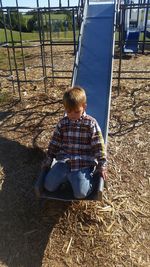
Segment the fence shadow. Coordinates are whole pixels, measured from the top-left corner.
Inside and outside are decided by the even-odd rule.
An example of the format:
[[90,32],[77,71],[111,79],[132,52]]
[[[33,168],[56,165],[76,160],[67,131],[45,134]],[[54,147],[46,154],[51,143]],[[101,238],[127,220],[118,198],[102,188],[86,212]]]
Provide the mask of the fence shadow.
[[[140,88],[133,88],[123,100],[124,102],[119,105],[116,104],[113,108],[113,112],[111,116],[110,127],[110,131],[109,135],[113,137],[114,136],[121,136],[125,135],[146,124],[148,125],[150,121],[149,114],[148,110],[149,110],[148,92],[149,88],[148,86],[144,86]],[[113,99],[115,102],[115,97]],[[126,104],[129,103],[131,104]]]
[[0,203],[0,235],[1,239],[0,246],[0,262],[10,267],[15,266],[30,267],[32,266],[41,267],[45,249],[51,237],[52,231],[55,225],[63,214],[67,210],[69,203],[52,201],[44,203],[44,205],[40,204],[35,197],[33,190],[34,179],[39,171],[41,161],[43,157],[43,152],[38,148],[28,148],[15,141],[9,140],[3,137],[0,137]]

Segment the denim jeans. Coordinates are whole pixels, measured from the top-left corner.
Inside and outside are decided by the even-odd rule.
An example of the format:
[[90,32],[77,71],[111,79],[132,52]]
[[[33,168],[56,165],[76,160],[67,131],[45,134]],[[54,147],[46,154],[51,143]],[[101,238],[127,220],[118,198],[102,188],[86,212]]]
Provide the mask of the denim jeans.
[[47,174],[45,178],[45,182],[44,186],[48,191],[52,192],[56,190],[61,184],[66,182],[69,181],[73,190],[74,196],[74,197],[78,199],[82,199],[89,195],[91,193],[92,189],[92,182],[93,174],[91,168],[85,168],[81,170],[77,171],[70,171],[70,167],[68,163],[64,162],[56,162]]

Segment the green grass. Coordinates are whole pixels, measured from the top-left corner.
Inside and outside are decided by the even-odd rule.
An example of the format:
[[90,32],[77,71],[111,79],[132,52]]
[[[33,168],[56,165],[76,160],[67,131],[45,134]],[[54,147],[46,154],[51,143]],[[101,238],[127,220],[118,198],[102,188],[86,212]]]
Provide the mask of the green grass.
[[[52,35],[52,39],[55,40],[62,40],[73,39],[73,35],[72,31],[68,31],[65,39],[65,33],[60,31],[58,36],[57,33],[53,32]],[[25,41],[30,41],[39,40],[39,36],[38,32],[28,33],[23,33],[22,31],[22,40]],[[19,42],[20,41],[20,37],[19,32],[15,31],[12,31],[13,35],[13,39],[15,42]],[[0,29],[0,42],[6,42],[5,35],[5,33],[3,29]],[[7,30],[7,38],[10,43],[11,41],[11,35],[9,30]],[[45,40],[47,37],[47,33],[45,33]],[[78,34],[78,30],[76,36],[76,38]],[[49,35],[48,38],[49,39],[50,39]]]
[[[66,14],[50,14],[50,19],[53,20],[65,20],[66,16]],[[49,14],[43,14],[43,21],[45,25],[45,21],[49,21]],[[22,16],[25,18],[26,22],[27,25],[28,20],[34,16],[30,15],[26,15],[28,14]]]
[[[55,14],[51,13],[50,16],[51,19],[60,20],[64,20],[66,18],[66,14],[61,13],[63,14]],[[30,15],[27,14],[25,14],[27,15],[23,15],[23,16],[27,21],[31,18],[34,16],[29,14]],[[49,14],[46,14],[47,19],[49,19]],[[36,13],[34,14],[39,14],[37,13]]]
[[23,15],[23,19],[24,17],[27,22],[31,17],[32,19],[33,15],[29,15],[25,14],[27,15]]
[[[34,33],[22,33],[22,39],[23,41],[28,40],[35,40],[39,39],[39,34],[36,32],[32,32]],[[20,35],[18,31],[12,31],[13,35],[13,40],[16,41],[20,41]],[[0,42],[4,42],[6,41],[5,37],[5,33],[3,29],[0,29]],[[11,41],[11,34],[9,30],[7,30],[7,37],[8,41]]]

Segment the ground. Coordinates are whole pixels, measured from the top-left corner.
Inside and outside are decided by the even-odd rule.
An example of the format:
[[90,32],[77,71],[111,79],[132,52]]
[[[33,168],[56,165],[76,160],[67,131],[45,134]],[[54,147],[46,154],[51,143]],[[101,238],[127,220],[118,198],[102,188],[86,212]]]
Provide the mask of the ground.
[[[40,169],[40,165],[49,140],[56,123],[63,113],[61,98],[68,81],[57,81],[54,86],[50,86],[47,93],[32,85],[24,85],[22,102],[18,102],[18,97],[7,92],[11,90],[11,83],[5,84],[5,80],[1,85],[0,126],[0,253],[0,267],[10,266],[15,267],[80,267],[104,267],[150,267],[150,198],[149,137],[150,133],[149,120],[150,116],[148,99],[150,87],[150,80],[122,80],[119,94],[118,93],[116,79],[113,82],[108,143],[108,191],[104,190],[103,201],[86,201],[69,202],[49,201],[39,202],[34,195],[33,186]],[[148,56],[143,55],[123,60],[122,69],[127,70],[140,68],[145,70],[149,68]],[[117,58],[114,63],[114,68],[117,68]]]

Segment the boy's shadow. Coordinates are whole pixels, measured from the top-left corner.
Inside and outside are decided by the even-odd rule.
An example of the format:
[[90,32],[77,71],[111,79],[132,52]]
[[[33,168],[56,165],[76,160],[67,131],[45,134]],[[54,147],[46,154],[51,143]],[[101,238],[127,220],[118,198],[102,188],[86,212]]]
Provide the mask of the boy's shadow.
[[32,266],[41,267],[44,252],[52,231],[55,225],[67,209],[70,203],[51,201],[47,202],[43,207],[35,197],[33,189],[34,180],[39,170],[40,163],[43,157],[43,152],[38,148],[28,148],[15,141],[12,141],[2,137],[0,137],[0,211],[0,236],[1,240],[0,245],[0,262],[5,264],[8,266],[19,266],[28,267]]

